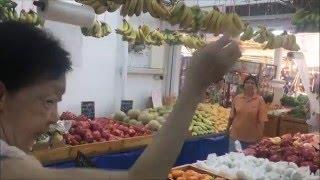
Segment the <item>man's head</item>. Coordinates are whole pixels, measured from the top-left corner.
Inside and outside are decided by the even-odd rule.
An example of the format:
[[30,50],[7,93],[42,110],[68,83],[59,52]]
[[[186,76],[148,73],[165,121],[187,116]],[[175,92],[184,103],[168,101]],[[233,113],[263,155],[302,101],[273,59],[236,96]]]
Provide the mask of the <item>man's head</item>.
[[251,75],[250,75],[246,77],[243,83],[244,91],[250,92],[256,90],[254,89],[258,88],[258,81],[256,77]]
[[55,39],[43,31],[37,28],[28,25],[15,22],[8,22],[4,23],[0,23],[0,138],[4,139],[10,144],[18,147],[26,151],[31,147],[34,138],[39,134],[47,130],[49,124],[56,122],[58,117],[57,112],[57,104],[60,100],[65,90],[65,75],[71,68],[71,63],[69,59],[69,55],[59,44]]

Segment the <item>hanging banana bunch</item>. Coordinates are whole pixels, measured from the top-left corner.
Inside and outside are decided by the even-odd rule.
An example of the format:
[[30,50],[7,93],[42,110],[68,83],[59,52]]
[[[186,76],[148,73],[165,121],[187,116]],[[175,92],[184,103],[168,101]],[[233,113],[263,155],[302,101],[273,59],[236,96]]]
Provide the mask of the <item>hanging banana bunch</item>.
[[170,18],[169,16],[168,21],[171,25],[175,25],[179,24],[180,26],[180,28],[187,29],[192,27],[194,23],[194,18],[192,10],[181,1],[174,6],[173,6],[170,12]]
[[166,30],[163,32],[164,36],[164,40],[166,44],[171,45],[177,45],[181,44],[180,37],[179,38],[180,34],[179,32],[175,32],[168,30]]
[[122,40],[125,41],[130,42],[134,42],[136,38],[136,33],[132,26],[124,19],[123,20],[123,24],[121,28],[116,29],[116,33],[122,35]]
[[85,36],[90,36],[98,38],[101,38],[107,36],[111,33],[111,29],[109,25],[103,22],[97,21],[96,20],[93,26],[88,28],[84,27],[81,28],[82,34]]
[[146,35],[147,37],[150,32],[150,28],[146,25],[142,25],[144,26],[139,26],[138,30],[136,32],[136,38],[134,43],[137,45],[145,44],[146,42]]
[[320,24],[320,18],[319,11],[316,11],[314,12],[303,9],[300,9],[296,11],[292,18],[292,24],[296,26],[297,31],[314,32],[319,32]]
[[191,9],[193,16],[193,22],[191,26],[191,31],[194,32],[198,32],[201,28],[203,25],[204,20],[205,16],[208,12],[206,11],[202,11],[200,7],[198,6],[193,6],[189,9]]
[[240,34],[245,30],[245,28],[244,24],[240,18],[236,13],[222,13],[215,9],[213,9],[205,15],[202,25],[202,29],[207,32],[213,33],[216,35],[221,34],[221,33],[229,35],[233,37],[237,37]]
[[76,0],[76,2],[90,6],[94,9],[95,13],[99,15],[100,14],[102,14],[107,11],[109,12],[113,12],[119,9],[121,5],[124,1],[106,0]]
[[130,17],[134,15],[138,16],[142,13],[143,9],[144,1],[142,0],[128,0],[125,2],[126,3],[122,5],[120,13],[123,17],[127,16],[131,16]]
[[184,34],[180,35],[180,40],[183,45],[189,48],[194,49],[200,49],[204,47],[205,45],[206,47],[206,42],[203,40],[205,39],[203,39],[198,36],[194,35],[193,35]]
[[244,41],[252,39],[254,35],[254,31],[252,27],[248,25],[246,25],[245,29],[242,35],[241,34],[240,40]]
[[157,29],[153,31],[152,31],[147,35],[146,42],[147,45],[161,46],[164,42],[164,40],[165,38],[163,33],[159,31],[161,30]]
[[9,21],[18,21],[19,19],[19,17],[15,9],[16,8],[8,7],[0,7],[0,20],[4,21],[2,22]]
[[144,1],[143,11],[144,13],[149,12],[150,15],[155,18],[166,19],[168,19],[170,16],[170,12],[166,6],[160,1],[162,0],[141,0]]
[[29,10],[27,13],[25,10],[21,10],[20,14],[19,21],[22,22],[33,25],[34,26],[44,25],[43,24],[43,23],[41,19],[38,15],[37,13],[32,10]]

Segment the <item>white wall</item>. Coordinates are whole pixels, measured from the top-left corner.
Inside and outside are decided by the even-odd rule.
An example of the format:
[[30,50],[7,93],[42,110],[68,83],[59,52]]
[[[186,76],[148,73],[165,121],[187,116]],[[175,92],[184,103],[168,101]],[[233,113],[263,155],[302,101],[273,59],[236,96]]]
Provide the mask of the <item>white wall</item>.
[[[128,74],[127,81],[125,89],[124,99],[129,100],[133,100],[133,107],[136,109],[142,109],[146,108],[146,105],[151,94],[152,90],[160,90],[164,93],[163,87],[165,84],[163,80],[155,79],[153,75],[147,74]],[[150,64],[150,52],[147,50],[144,54],[140,54],[130,53],[128,60],[128,66],[132,67],[137,66],[142,67],[145,65],[147,68]],[[133,17],[128,20],[128,22],[137,28],[140,25],[147,24],[150,28],[154,29],[160,27],[160,22],[147,14],[137,17]]]
[[[123,46],[123,42],[118,39],[117,35],[113,33],[106,37],[101,39],[98,39],[90,37],[83,37],[79,27],[71,25],[47,21],[45,26],[47,31],[50,31],[62,44],[70,53],[73,64],[73,71],[67,75],[67,89],[62,101],[59,105],[59,112],[70,111],[80,114],[81,101],[95,101],[96,116],[101,116],[108,115],[114,111],[115,107],[116,96],[115,92],[117,88],[122,88],[116,82],[121,81],[120,77],[115,75],[119,74],[119,62],[116,60],[124,54],[119,52]],[[104,20],[114,29],[120,25],[121,20],[118,12],[116,13],[108,13],[99,17],[100,20]],[[15,0],[18,4],[18,12],[22,8],[27,10],[30,9],[35,9],[31,1],[21,0]]]
[[[71,51],[71,55],[77,54],[71,58],[74,64],[72,72],[67,75],[67,90],[63,98],[63,100],[59,105],[59,112],[68,110],[76,113],[80,113],[81,101],[95,101],[96,116],[108,115],[114,111],[114,102],[115,88],[114,88],[116,77],[115,79],[116,72],[118,44],[117,35],[113,33],[106,37],[99,39],[91,37],[82,37],[79,27],[64,24],[60,26],[56,23],[46,26],[55,36],[59,38],[67,50]],[[105,20],[112,28],[116,28],[118,25],[119,14],[114,13],[112,14],[107,14],[107,18]],[[75,44],[70,36],[75,39],[79,38],[82,39],[82,44]],[[73,51],[70,49],[75,49],[74,46],[79,47],[78,51]],[[105,17],[99,18],[103,20]]]

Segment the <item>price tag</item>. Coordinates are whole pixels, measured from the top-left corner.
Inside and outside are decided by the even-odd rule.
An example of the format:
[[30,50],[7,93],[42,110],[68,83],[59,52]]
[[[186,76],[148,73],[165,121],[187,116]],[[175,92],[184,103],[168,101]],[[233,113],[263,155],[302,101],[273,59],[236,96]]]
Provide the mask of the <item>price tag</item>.
[[133,101],[131,100],[122,100],[121,103],[121,111],[126,113],[133,108]]
[[95,105],[94,101],[88,101],[84,102],[81,102],[81,114],[86,116],[92,120],[95,118]]

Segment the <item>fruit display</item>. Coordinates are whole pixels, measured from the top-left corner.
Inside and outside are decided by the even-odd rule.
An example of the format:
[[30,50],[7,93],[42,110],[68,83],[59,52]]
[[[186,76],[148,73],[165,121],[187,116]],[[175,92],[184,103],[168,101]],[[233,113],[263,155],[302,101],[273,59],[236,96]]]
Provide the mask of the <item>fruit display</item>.
[[[107,118],[96,118],[95,120],[91,120],[83,116],[78,116],[72,120],[71,118],[72,123],[71,127],[67,133],[63,134],[63,136],[67,144],[72,145],[76,145],[88,143],[99,142],[111,141],[123,139],[132,137],[149,135],[152,133],[143,126],[136,126],[124,124],[115,120]],[[69,118],[70,113],[67,112],[62,114],[64,119],[65,117]],[[71,114],[72,118],[74,116]]]
[[210,134],[214,133],[213,124],[213,123],[211,120],[212,117],[211,116],[208,112],[197,109],[193,117],[191,124],[189,128],[190,133],[191,131],[192,136],[203,135]]
[[320,18],[319,11],[312,12],[312,11],[304,9],[300,9],[296,11],[292,18],[292,24],[296,26],[297,30],[298,31],[317,32],[319,32],[320,24]]
[[137,45],[143,44],[150,45],[159,46],[166,42],[167,44],[171,45],[175,45],[182,44],[189,48],[198,49],[203,47],[207,44],[206,43],[202,37],[195,35],[191,35],[178,32],[174,32],[167,30],[163,31],[162,33],[159,29],[151,30],[147,25],[139,26],[137,30],[136,30],[125,20],[123,20],[123,24],[121,28],[116,29],[116,33],[122,35],[122,39],[131,43],[133,43]]
[[234,37],[239,35],[244,29],[244,25],[242,21],[239,16],[235,13],[222,13],[215,9],[208,12],[207,11],[203,11],[197,6],[190,7],[186,6],[184,2],[180,1],[171,9],[171,15],[168,21],[171,25],[179,24],[180,28],[192,31],[204,30],[202,31],[213,33],[217,35],[223,32]]
[[274,49],[279,48],[281,47],[285,49],[294,51],[298,51],[300,48],[297,44],[295,35],[289,35],[285,33],[284,33],[280,35],[275,35],[265,27],[263,26],[259,26],[259,30],[255,32],[254,31],[252,27],[248,25],[246,25],[246,27],[243,33],[240,38],[243,41],[252,39],[256,42],[263,44],[264,44],[264,49]]
[[309,101],[308,96],[304,95],[300,95],[296,97],[285,95],[280,99],[281,105],[288,107],[293,108],[288,114],[293,117],[295,118],[302,119],[306,119],[306,118],[308,115],[308,110],[307,105]]
[[40,135],[36,140],[32,150],[34,151],[48,149],[52,148],[51,149],[65,146],[65,142],[63,136],[63,135],[65,132],[65,126],[63,121],[58,121],[57,123],[53,124],[50,125],[49,128],[48,132],[45,133]]
[[189,48],[196,49],[200,49],[206,46],[206,43],[204,39],[199,36],[195,35],[184,34],[180,35],[179,39],[181,43],[182,44],[187,47]]
[[162,126],[162,125],[166,120],[169,114],[172,110],[172,107],[160,107],[156,108],[152,108],[146,109],[142,111],[133,109],[128,111],[127,115],[123,112],[118,112],[113,115],[113,119],[132,125],[136,125],[140,126],[144,125],[147,129],[154,131],[158,131]]
[[90,6],[93,8],[96,14],[101,14],[107,11],[110,12],[114,12],[120,8],[123,2],[119,1],[107,0],[76,0],[76,2]]
[[168,176],[168,179],[171,180],[225,180],[225,178],[218,177],[214,177],[210,175],[203,173],[198,172],[194,170],[189,169],[185,170],[175,169],[177,170],[171,170]]
[[228,119],[230,112],[230,110],[216,104],[213,105],[209,103],[200,103],[198,106],[189,129],[194,136],[199,135],[201,135],[213,133],[219,133],[225,131],[228,123]]
[[308,166],[312,172],[320,171],[320,165],[319,134],[302,134],[298,133],[293,135],[289,134],[282,135],[281,137],[268,138],[264,139],[260,142],[255,145],[251,146],[243,152],[247,155],[251,155],[260,158],[266,158],[274,162],[283,161],[292,162],[298,165],[299,167]]
[[269,180],[303,180],[301,179],[315,180],[319,179],[320,171],[318,171],[315,173],[311,173],[307,167],[299,168],[295,163],[289,162],[291,163],[281,161],[279,162],[272,162],[267,159],[252,157],[254,156],[246,156],[242,153],[236,153],[232,152],[221,156],[217,156],[216,154],[212,154],[208,155],[207,160],[199,161],[193,165],[212,173],[233,179],[260,180],[264,179]]
[[203,28],[206,31],[214,34],[217,35],[223,32],[231,36],[235,37],[242,33],[245,27],[244,24],[240,18],[236,13],[222,13],[218,11],[215,9],[213,9],[205,16],[203,24]]
[[147,13],[148,12],[152,17],[157,18],[166,19],[169,17],[170,13],[168,9],[161,1],[162,0],[134,0],[130,1],[126,1],[126,2],[121,8],[121,12],[119,13],[123,16],[132,16],[134,15],[139,16],[143,11],[143,13]]
[[86,36],[90,36],[98,38],[104,37],[109,35],[111,32],[110,26],[104,22],[97,21],[96,20],[92,26],[88,28],[86,27],[82,27],[81,30],[82,34]]
[[43,25],[43,22],[36,12],[32,10],[30,10],[27,12],[23,9],[21,10],[20,15],[19,15],[15,9],[17,5],[16,3],[9,1],[6,2],[8,3],[1,3],[0,6],[0,20],[3,21],[19,21],[25,23],[32,24],[30,25],[36,26]]

